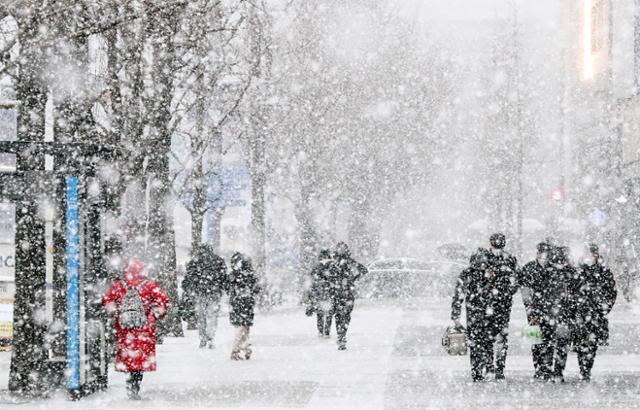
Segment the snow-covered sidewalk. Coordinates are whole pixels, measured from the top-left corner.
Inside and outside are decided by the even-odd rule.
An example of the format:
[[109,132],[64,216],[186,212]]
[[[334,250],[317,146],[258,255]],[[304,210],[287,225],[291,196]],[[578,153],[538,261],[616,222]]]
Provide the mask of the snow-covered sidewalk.
[[[638,314],[621,302],[612,313],[612,346],[603,349],[597,359],[591,384],[579,384],[575,355],[570,355],[565,386],[531,382],[532,367],[529,349],[518,336],[524,313],[519,307],[513,312],[510,354],[504,383],[489,382],[474,384],[469,382],[468,357],[447,357],[439,346],[442,330],[448,323],[448,303],[416,300],[408,303],[358,301],[350,330],[349,349],[343,352],[337,350],[334,336],[329,340],[316,337],[314,319],[305,317],[301,309],[286,309],[258,315],[252,334],[254,355],[251,361],[234,362],[229,359],[232,331],[226,316],[222,316],[215,351],[197,349],[197,332],[189,331],[186,338],[169,338],[158,349],[159,371],[145,375],[142,391],[145,401],[133,402],[126,399],[124,374],[112,372],[109,390],[86,398],[79,402],[69,402],[62,393],[49,400],[10,406],[0,400],[0,407],[21,409],[74,410],[233,408],[307,408],[326,409],[427,408],[474,409],[520,408],[551,409],[625,409],[640,408],[640,323]],[[6,383],[9,353],[0,353],[0,382]]]
[[[397,324],[402,315],[400,307],[363,307],[354,313],[347,351],[337,351],[334,333],[331,339],[318,338],[315,329],[315,318],[306,318],[302,308],[297,310],[290,309],[257,315],[256,324],[252,329],[253,356],[250,361],[234,362],[229,359],[233,331],[226,316],[221,316],[215,350],[198,349],[197,331],[188,331],[186,338],[167,338],[164,344],[158,346],[158,371],[146,374],[142,385],[143,402],[132,402],[126,399],[124,374],[110,371],[110,387],[107,392],[95,394],[76,403],[68,402],[62,394],[46,401],[19,405],[19,409],[83,409],[108,410],[139,408],[160,409],[215,408],[289,408],[293,407],[326,408],[379,408],[383,406],[386,378]],[[9,355],[3,352],[0,356],[0,381],[6,385]]]

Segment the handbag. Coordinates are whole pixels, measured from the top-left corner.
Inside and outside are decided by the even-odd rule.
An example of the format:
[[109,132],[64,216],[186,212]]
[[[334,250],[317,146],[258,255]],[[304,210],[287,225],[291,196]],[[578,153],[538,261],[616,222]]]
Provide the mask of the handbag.
[[468,348],[468,344],[466,332],[464,328],[447,327],[442,338],[442,345],[447,353],[448,355],[457,356],[466,355]]

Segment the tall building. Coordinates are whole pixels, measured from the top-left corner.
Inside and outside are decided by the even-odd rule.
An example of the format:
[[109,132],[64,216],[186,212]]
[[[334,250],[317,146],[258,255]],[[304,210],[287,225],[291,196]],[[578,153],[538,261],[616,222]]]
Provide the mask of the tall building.
[[640,0],[572,0],[563,2],[562,16],[563,40],[565,50],[564,112],[565,171],[573,216],[584,222],[586,239],[605,245],[607,258],[619,273],[624,287],[628,288],[637,269],[640,241],[640,144]]

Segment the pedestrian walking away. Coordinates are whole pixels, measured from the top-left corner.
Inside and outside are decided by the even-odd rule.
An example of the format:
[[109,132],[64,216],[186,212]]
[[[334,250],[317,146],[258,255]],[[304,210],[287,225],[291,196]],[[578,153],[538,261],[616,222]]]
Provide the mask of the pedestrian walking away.
[[[551,247],[547,242],[542,242],[537,245],[537,254],[535,260],[531,261],[524,265],[519,274],[518,282],[521,290],[522,299],[526,310],[528,324],[532,326],[539,326],[543,312],[543,302],[545,289],[545,285],[547,280],[547,270],[549,266],[549,252]],[[536,344],[531,346],[534,369],[534,378],[539,379],[543,378],[544,361],[544,349],[542,344]]]
[[613,274],[604,264],[597,245],[589,244],[586,248],[585,253],[578,268],[575,286],[576,320],[574,339],[582,381],[590,381],[593,367],[599,346],[607,345],[609,337],[609,325],[607,316],[613,307],[617,297],[616,285]]
[[331,252],[328,248],[320,251],[317,264],[313,269],[311,273],[311,284],[308,297],[307,314],[312,316],[315,311],[317,328],[319,336],[329,338],[334,313],[331,298],[331,285],[328,278],[330,277],[333,262]]
[[561,247],[552,247],[549,254],[549,265],[541,286],[543,290],[539,311],[539,320],[542,336],[542,365],[540,375],[545,380],[551,380],[555,382],[564,382],[564,374],[572,330],[574,325],[575,309],[574,296],[572,292],[573,282],[577,272],[574,267],[570,265],[567,251]]
[[103,297],[102,303],[107,312],[115,316],[116,342],[116,358],[115,367],[116,371],[129,373],[127,381],[127,392],[129,399],[140,400],[139,392],[144,372],[156,371],[156,361],[156,321],[166,314],[168,307],[167,297],[159,286],[144,274],[143,264],[139,260],[131,259],[126,262],[122,278],[115,281],[111,287]]
[[184,290],[193,298],[195,305],[195,312],[200,342],[199,347],[213,349],[217,327],[222,295],[227,286],[227,279],[226,264],[222,258],[216,254],[211,246],[202,244],[195,247],[192,252],[192,258],[187,264]]
[[501,233],[497,233],[490,236],[490,252],[487,272],[489,276],[491,289],[491,310],[493,317],[491,321],[491,336],[495,344],[495,364],[489,367],[489,371],[494,371],[496,380],[503,380],[508,350],[508,334],[509,324],[513,302],[513,297],[518,288],[517,280],[518,274],[517,259],[505,251],[506,237]]
[[465,268],[460,274],[455,287],[452,303],[451,317],[456,328],[464,328],[460,320],[463,304],[465,305],[466,315],[466,331],[470,353],[471,375],[473,382],[484,380],[493,362],[493,347],[490,322],[492,318],[491,310],[491,294],[490,277],[486,274],[489,264],[490,253],[487,249],[479,248],[470,258],[469,267]]
[[230,262],[231,270],[228,276],[228,288],[230,308],[230,321],[236,330],[236,334],[233,345],[231,355],[232,360],[250,359],[252,354],[250,339],[250,329],[253,325],[254,321],[254,312],[256,297],[260,291],[256,275],[252,266],[251,260],[244,255],[238,252],[233,255]]
[[352,257],[348,245],[343,242],[339,242],[336,246],[331,267],[327,272],[329,276],[327,278],[329,285],[332,310],[335,315],[338,350],[346,350],[347,338],[347,333],[355,303],[355,291],[356,281],[367,273],[367,268]]

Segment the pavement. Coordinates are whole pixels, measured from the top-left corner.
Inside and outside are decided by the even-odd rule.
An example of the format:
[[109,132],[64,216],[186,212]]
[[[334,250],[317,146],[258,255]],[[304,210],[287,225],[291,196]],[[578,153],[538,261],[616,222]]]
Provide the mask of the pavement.
[[[215,350],[198,349],[197,333],[189,330],[185,338],[168,338],[158,349],[158,372],[145,374],[141,392],[144,400],[135,403],[126,399],[124,374],[110,371],[110,389],[71,403],[62,392],[46,400],[19,403],[0,390],[0,408],[4,409],[85,410],[235,408],[382,409],[640,409],[640,308],[623,302],[618,303],[611,315],[611,346],[603,348],[597,358],[591,384],[580,383],[575,353],[570,355],[566,375],[567,383],[560,385],[533,381],[530,349],[519,336],[519,330],[524,324],[524,312],[518,300],[512,316],[510,346],[505,382],[490,381],[476,384],[470,382],[468,356],[448,357],[440,345],[440,338],[449,321],[449,300],[408,299],[401,301],[394,300],[358,301],[349,332],[348,350],[338,352],[334,334],[330,340],[316,336],[314,319],[304,316],[303,309],[285,308],[256,315],[256,324],[252,329],[253,356],[250,361],[234,362],[229,359],[233,332],[226,315],[221,315]],[[10,353],[0,353],[0,383],[6,386]]]

